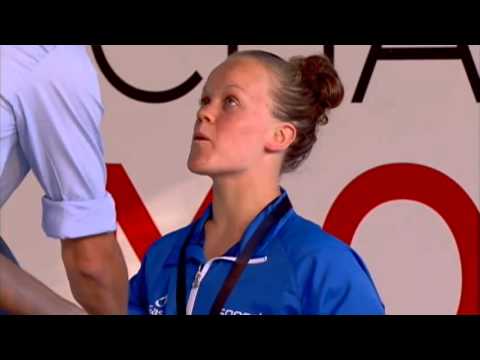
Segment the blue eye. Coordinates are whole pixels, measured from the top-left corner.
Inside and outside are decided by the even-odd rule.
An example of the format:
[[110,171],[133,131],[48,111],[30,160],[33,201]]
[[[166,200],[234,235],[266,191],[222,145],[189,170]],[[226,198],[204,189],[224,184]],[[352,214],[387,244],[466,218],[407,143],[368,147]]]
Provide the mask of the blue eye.
[[227,96],[224,101],[225,105],[229,106],[230,107],[238,106],[238,102],[236,98],[232,96]]

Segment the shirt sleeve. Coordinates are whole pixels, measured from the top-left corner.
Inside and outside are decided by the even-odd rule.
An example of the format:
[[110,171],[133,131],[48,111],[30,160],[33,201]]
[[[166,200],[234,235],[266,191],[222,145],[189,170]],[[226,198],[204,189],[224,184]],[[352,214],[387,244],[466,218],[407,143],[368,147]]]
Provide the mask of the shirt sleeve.
[[385,309],[372,279],[362,259],[357,255],[353,249],[335,249],[329,254],[306,256],[297,267],[302,291],[303,313],[309,315],[385,315]]
[[145,259],[138,273],[133,276],[129,282],[129,291],[128,314],[131,315],[148,315],[148,308],[146,292],[146,264]]
[[18,91],[16,98],[18,106],[17,117],[17,129],[20,143],[29,164],[45,192],[42,202],[43,210],[42,226],[48,237],[63,239],[83,237],[114,231],[116,227],[116,218],[114,202],[110,194],[106,190],[106,168],[100,128],[103,110],[97,75],[85,49],[80,46],[57,46],[31,73],[31,81]]

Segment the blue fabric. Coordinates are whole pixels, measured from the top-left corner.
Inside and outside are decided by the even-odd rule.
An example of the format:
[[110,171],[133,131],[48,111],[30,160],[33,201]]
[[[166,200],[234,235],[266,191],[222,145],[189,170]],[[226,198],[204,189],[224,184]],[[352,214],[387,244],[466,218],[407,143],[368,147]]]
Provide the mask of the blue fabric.
[[[254,259],[267,259],[262,263],[248,265],[220,313],[224,315],[324,315],[343,314],[348,315],[385,314],[385,309],[366,266],[358,254],[348,246],[326,233],[317,225],[301,217],[292,209],[281,219],[257,248]],[[205,224],[212,215],[211,206],[196,223],[165,236],[151,247],[144,258],[140,270],[130,281],[129,313],[133,315],[150,314],[176,315],[176,282],[178,261],[181,246],[193,226],[193,234],[186,250],[187,299],[191,290],[195,275],[206,263],[203,249]],[[200,285],[193,309],[193,314],[208,314],[215,298],[234,263],[227,259],[220,259],[212,262]],[[257,227],[287,193],[283,193],[276,202],[257,216],[249,226],[240,242],[227,252],[226,256],[237,257]]]

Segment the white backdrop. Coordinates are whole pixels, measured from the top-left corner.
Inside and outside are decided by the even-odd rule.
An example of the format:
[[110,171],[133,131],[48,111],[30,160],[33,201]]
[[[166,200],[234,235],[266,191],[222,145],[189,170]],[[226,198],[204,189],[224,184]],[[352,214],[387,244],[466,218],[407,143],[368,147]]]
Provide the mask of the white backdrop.
[[[382,165],[396,163],[412,163],[430,167],[445,174],[462,188],[478,209],[480,205],[480,109],[461,60],[422,60],[378,61],[362,103],[352,103],[352,98],[370,49],[370,45],[336,45],[335,50],[335,64],[346,87],[346,99],[342,107],[332,114],[329,125],[321,129],[318,143],[308,161],[295,173],[284,177],[283,184],[289,192],[298,212],[322,225],[336,198],[351,181],[366,171]],[[111,66],[123,80],[140,89],[158,91],[175,87],[196,71],[204,78],[197,87],[183,97],[168,103],[152,104],[134,100],[117,91],[99,70],[99,75],[106,112],[103,125],[107,163],[122,164],[159,231],[164,234],[190,222],[211,186],[209,179],[190,174],[185,166],[201,87],[210,71],[227,56],[227,46],[180,45],[176,46],[102,46]],[[390,314],[452,314],[457,312],[462,286],[461,260],[454,237],[446,223],[434,210],[418,202],[407,200],[386,202],[372,211],[363,220],[355,233],[352,244],[365,260],[374,278]],[[72,299],[61,260],[58,240],[47,239],[41,230],[41,190],[31,173],[2,210],[0,221],[2,233],[23,266],[60,294]],[[266,45],[242,46],[238,50],[257,48],[274,52],[284,57],[322,52],[323,45]],[[128,264],[130,276],[138,270],[139,262],[123,230],[120,226],[118,236]],[[469,49],[479,72],[480,45],[470,45]]]

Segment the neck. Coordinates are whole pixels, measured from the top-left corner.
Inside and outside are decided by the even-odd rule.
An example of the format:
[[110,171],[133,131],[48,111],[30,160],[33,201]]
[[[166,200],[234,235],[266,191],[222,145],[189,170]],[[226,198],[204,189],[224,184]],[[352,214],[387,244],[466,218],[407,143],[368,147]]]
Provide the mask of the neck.
[[243,175],[236,177],[220,178],[214,179],[213,190],[213,219],[212,223],[219,231],[237,232],[242,233],[255,217],[271,202],[281,194],[278,178]]

